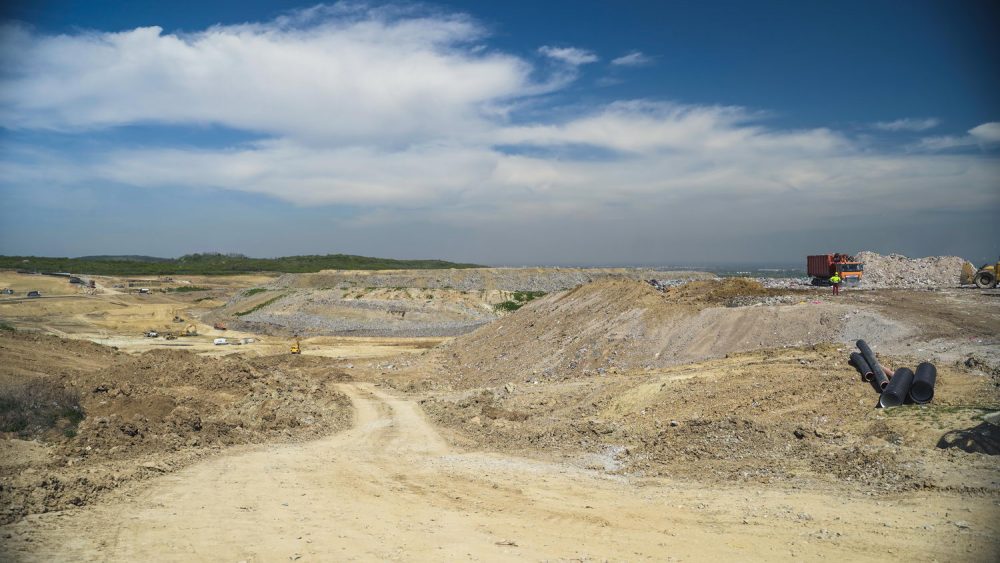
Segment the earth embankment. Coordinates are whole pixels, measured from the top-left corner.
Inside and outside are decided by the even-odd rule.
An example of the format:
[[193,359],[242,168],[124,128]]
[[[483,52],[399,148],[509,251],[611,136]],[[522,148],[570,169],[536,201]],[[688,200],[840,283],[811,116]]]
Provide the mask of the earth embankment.
[[239,293],[210,317],[243,330],[279,335],[409,337],[454,336],[470,332],[503,316],[508,309],[498,306],[509,302],[517,306],[546,293],[567,289],[596,280],[616,279],[678,281],[707,278],[710,274],[639,269],[502,268],[413,271],[343,271],[285,275],[264,286]]
[[[332,386],[347,377],[319,357],[254,357],[236,355],[213,359],[182,350],[157,350],[133,356],[89,342],[5,331],[0,332],[0,419],[6,439],[0,440],[0,480],[0,522],[9,522],[27,514],[52,511],[87,504],[119,486],[176,469],[203,455],[234,445],[313,438],[348,426],[351,412],[348,400]],[[54,397],[64,403],[43,419],[27,416]]]

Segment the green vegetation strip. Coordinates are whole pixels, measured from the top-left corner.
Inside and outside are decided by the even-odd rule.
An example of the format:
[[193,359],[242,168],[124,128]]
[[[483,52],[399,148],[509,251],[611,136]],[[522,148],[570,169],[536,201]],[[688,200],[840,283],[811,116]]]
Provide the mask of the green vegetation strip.
[[498,311],[512,312],[517,310],[527,303],[546,294],[545,292],[537,291],[515,291],[512,295],[512,299],[499,303],[494,306],[494,309]]
[[249,297],[267,291],[267,289],[263,288],[252,288],[247,290],[242,294],[246,297]]
[[329,255],[311,255],[270,258],[252,258],[239,254],[202,253],[186,255],[176,259],[170,259],[142,256],[94,256],[78,258],[61,258],[26,256],[0,256],[0,269],[13,269],[34,273],[71,272],[98,275],[168,275],[181,274],[204,275],[227,275],[263,272],[298,273],[310,273],[328,269],[351,270],[418,269],[437,269],[482,267],[474,264],[456,263],[439,260],[400,260],[339,254]]
[[244,312],[239,312],[235,313],[235,316],[242,317],[250,314],[274,303],[287,295],[283,293],[259,304]]
[[194,286],[178,286],[180,287],[169,288],[168,291],[170,292],[181,293],[203,291],[208,291],[213,288]]

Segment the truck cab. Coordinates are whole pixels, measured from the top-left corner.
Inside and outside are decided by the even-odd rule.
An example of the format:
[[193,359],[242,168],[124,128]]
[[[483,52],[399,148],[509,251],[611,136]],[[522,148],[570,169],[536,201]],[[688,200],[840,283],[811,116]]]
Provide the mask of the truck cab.
[[852,256],[846,254],[836,253],[835,254],[815,255],[807,256],[807,274],[812,278],[811,285],[824,286],[831,285],[829,278],[835,274],[839,275],[844,285],[850,287],[855,287],[859,286],[863,275],[864,265]]

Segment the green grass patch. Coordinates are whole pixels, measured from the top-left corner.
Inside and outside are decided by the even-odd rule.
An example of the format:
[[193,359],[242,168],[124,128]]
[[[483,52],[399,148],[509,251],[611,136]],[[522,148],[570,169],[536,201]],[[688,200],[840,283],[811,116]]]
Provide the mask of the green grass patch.
[[257,305],[246,311],[240,312],[235,313],[235,316],[242,317],[250,314],[274,303],[285,296],[287,294],[281,294],[265,301]]
[[0,321],[0,331],[15,332],[16,332],[16,328],[8,323],[6,322]]
[[542,296],[546,295],[546,292],[536,291],[516,291],[511,294],[511,299],[494,305],[494,309],[498,312],[512,312],[517,310],[527,303]]
[[246,297],[248,297],[261,293],[265,292],[268,290],[265,288],[252,288],[247,290],[242,294]]
[[543,296],[546,295],[546,292],[538,291],[515,291],[512,295],[512,299],[516,302],[523,304]]
[[494,305],[494,309],[499,312],[512,312],[517,310],[523,305],[519,303],[511,300],[508,300]]
[[169,288],[166,290],[173,293],[183,293],[203,291],[208,291],[212,289],[212,288],[196,286],[181,286],[177,287]]

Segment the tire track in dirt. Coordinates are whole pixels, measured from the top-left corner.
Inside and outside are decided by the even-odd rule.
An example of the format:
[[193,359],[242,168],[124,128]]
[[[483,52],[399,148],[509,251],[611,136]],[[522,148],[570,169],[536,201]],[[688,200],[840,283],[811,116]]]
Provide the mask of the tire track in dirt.
[[[975,530],[987,530],[990,499],[971,505],[969,499],[934,496],[932,503],[917,495],[895,499],[890,510],[877,500],[819,492],[712,489],[670,482],[636,482],[560,465],[500,455],[454,451],[427,421],[418,405],[363,383],[339,386],[355,405],[355,426],[344,432],[309,443],[245,448],[165,476],[133,494],[80,510],[34,516],[3,529],[8,559],[58,561],[235,561],[599,559],[619,560],[720,559],[758,560],[827,558],[857,561],[897,558],[953,560],[987,558],[997,539]],[[974,531],[960,537],[942,521],[942,514],[961,512]],[[929,531],[918,528],[928,522],[935,524]]]

